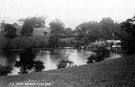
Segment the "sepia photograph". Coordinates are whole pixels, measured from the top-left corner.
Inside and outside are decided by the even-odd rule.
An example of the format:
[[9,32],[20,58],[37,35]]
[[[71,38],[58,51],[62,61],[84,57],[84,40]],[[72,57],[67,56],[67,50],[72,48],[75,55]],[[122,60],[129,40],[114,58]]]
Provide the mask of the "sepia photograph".
[[135,0],[0,0],[0,87],[135,87]]

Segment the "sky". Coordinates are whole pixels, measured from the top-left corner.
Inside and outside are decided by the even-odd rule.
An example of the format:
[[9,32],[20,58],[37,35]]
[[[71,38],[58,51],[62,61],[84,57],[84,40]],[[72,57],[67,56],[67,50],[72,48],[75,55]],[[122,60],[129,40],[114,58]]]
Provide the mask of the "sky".
[[0,21],[3,20],[8,23],[12,23],[21,18],[31,17],[36,16],[43,16],[47,17],[47,24],[52,20],[56,18],[59,18],[63,23],[64,21],[65,26],[68,27],[74,28],[81,23],[91,21],[99,21],[104,17],[111,17],[114,21],[119,22],[123,21],[134,16],[135,14],[135,0],[0,0]]

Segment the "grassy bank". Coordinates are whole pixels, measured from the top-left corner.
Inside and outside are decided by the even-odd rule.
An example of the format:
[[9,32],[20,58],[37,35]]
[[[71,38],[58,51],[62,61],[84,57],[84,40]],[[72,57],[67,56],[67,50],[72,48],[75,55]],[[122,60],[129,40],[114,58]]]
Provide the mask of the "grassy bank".
[[[70,68],[54,70],[47,71],[21,75],[11,76],[4,76],[0,77],[0,82],[1,86],[0,87],[4,86],[5,87],[43,87],[135,87],[135,55],[131,55],[133,56],[123,56],[125,57],[110,60],[106,60],[102,62],[94,63],[96,64],[91,64],[80,66]],[[38,84],[29,86],[27,85],[23,86],[19,85],[12,86],[7,84],[11,83],[27,83],[25,82],[34,83],[47,83],[41,86]]]

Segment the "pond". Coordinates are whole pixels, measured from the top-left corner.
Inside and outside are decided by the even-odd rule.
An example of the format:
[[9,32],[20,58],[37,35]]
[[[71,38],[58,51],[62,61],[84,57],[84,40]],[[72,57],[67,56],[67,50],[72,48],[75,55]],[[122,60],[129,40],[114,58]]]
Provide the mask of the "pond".
[[[87,59],[93,52],[89,50],[79,49],[69,48],[65,48],[67,49],[55,49],[43,50],[39,49],[41,50],[36,50],[35,54],[36,56],[36,60],[40,60],[44,63],[45,69],[43,70],[48,70],[55,69],[57,68],[57,64],[59,60],[60,59],[65,56],[67,56],[68,60],[72,61],[73,63],[73,65],[77,65],[77,66],[86,64],[87,60]],[[8,66],[12,65],[13,67],[12,72],[9,74],[7,75],[14,75],[18,74],[18,73],[20,70],[20,68],[18,68],[14,66],[13,66],[19,58],[20,57],[19,55],[20,51],[10,51],[6,52],[0,52],[0,65],[4,66]],[[116,58],[121,56],[118,54],[111,53],[111,57],[109,58]]]

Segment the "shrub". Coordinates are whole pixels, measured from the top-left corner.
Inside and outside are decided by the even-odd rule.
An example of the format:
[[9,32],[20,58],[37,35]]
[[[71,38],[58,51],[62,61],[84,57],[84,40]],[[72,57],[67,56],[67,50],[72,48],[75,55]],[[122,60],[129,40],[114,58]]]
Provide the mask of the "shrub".
[[59,60],[61,61],[58,61],[57,67],[58,69],[61,68],[66,68],[67,64],[67,60],[63,59]]
[[58,61],[57,67],[58,69],[61,68],[65,68],[73,64],[73,62],[67,59],[69,55],[65,56],[63,56],[63,58]]
[[99,47],[97,51],[96,50],[94,55],[93,53],[89,58],[88,56],[88,59],[87,63],[99,62],[110,56],[110,52],[104,47]]

